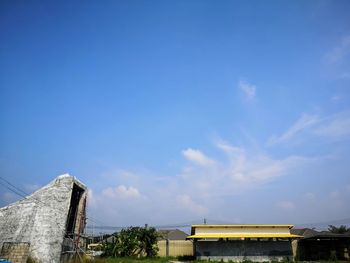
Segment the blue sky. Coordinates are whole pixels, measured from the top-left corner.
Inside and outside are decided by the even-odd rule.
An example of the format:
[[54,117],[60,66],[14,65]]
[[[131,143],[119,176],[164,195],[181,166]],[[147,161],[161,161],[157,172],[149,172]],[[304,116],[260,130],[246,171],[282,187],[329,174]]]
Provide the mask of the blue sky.
[[[306,223],[348,218],[350,214],[350,174],[350,1],[102,1],[1,1],[0,6],[0,175],[29,193],[64,173],[74,175],[90,188],[89,215],[107,225],[166,224],[207,218],[240,223]],[[0,205],[5,205],[19,198],[0,185]]]

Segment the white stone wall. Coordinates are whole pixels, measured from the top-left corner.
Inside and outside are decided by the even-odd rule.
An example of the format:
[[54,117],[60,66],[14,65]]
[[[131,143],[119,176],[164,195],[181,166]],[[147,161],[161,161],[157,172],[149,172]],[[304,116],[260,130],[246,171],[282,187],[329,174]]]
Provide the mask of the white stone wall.
[[26,198],[8,206],[0,209],[0,249],[3,242],[26,242],[30,243],[30,256],[36,259],[43,263],[56,263],[60,262],[63,238],[65,234],[67,218],[69,210],[72,190],[74,183],[86,190],[86,187],[73,177],[68,175],[63,175],[58,177],[53,181]]

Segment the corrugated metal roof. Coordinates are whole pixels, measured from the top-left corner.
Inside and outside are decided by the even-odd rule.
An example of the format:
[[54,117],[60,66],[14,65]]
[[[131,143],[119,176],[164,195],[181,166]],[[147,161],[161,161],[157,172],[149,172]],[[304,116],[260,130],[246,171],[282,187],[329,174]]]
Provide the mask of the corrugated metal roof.
[[253,234],[247,233],[241,233],[239,234],[199,234],[188,236],[187,239],[201,239],[206,238],[210,239],[227,238],[301,238],[303,237],[299,235],[289,234],[284,234],[264,233],[251,233]]

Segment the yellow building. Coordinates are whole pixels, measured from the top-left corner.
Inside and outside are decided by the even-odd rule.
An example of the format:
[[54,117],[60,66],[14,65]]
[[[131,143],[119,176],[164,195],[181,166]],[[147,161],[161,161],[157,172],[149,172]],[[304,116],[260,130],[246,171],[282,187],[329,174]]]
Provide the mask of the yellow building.
[[194,253],[197,259],[206,260],[242,261],[249,260],[258,262],[290,260],[293,260],[293,255],[291,243],[292,239],[301,237],[302,236],[290,234],[290,230],[294,225],[205,225],[192,225],[191,231],[191,235],[186,238],[194,240]]

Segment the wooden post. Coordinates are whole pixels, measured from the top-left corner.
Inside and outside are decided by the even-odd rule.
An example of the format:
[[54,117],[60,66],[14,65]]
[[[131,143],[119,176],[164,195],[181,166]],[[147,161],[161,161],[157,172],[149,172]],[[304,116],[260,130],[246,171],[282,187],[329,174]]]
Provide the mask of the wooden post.
[[166,239],[166,257],[169,257],[169,239]]

